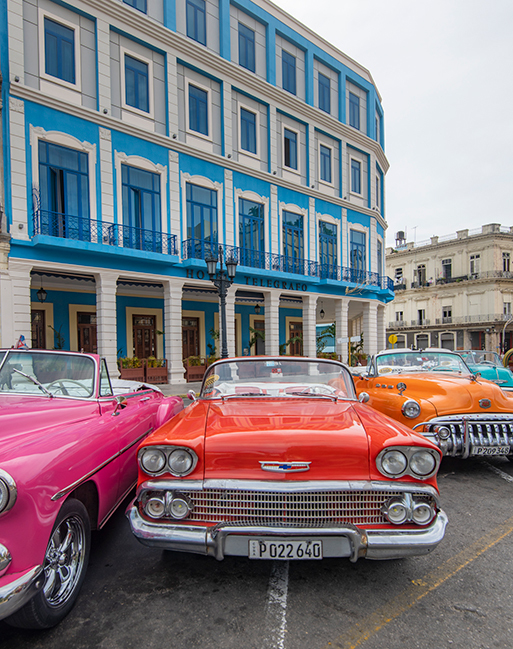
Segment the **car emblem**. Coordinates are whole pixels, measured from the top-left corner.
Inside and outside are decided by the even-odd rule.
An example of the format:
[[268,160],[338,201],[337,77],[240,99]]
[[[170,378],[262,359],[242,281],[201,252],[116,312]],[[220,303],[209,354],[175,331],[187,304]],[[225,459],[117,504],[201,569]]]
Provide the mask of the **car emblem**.
[[308,471],[310,467],[311,462],[286,462],[264,461],[260,461],[261,466],[262,470],[266,471],[275,472],[301,472]]
[[488,399],[481,399],[479,402],[480,407],[484,409],[487,409],[491,407],[491,401]]

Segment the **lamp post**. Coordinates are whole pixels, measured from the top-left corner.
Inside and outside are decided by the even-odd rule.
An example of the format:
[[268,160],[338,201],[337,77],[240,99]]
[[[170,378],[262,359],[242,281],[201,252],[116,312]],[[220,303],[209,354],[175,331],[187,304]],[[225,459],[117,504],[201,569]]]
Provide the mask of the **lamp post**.
[[[223,250],[220,244],[217,251],[212,250],[206,255],[205,260],[207,264],[207,271],[210,279],[216,287],[220,300],[221,347],[221,358],[228,358],[226,322],[226,299],[229,287],[232,285],[236,272],[237,262],[233,257],[225,262],[226,266],[226,271],[223,266]],[[217,262],[220,261],[220,267],[217,271]]]

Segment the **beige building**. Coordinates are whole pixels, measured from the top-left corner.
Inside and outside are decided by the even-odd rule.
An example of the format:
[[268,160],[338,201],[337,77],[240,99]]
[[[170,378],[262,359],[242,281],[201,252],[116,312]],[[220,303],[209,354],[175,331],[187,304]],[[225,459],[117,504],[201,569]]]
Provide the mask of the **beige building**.
[[476,230],[462,230],[447,236],[434,236],[430,240],[417,243],[407,243],[402,232],[397,233],[395,248],[386,248],[386,274],[394,280],[395,299],[387,305],[387,342],[391,334],[397,335],[397,347],[412,347],[422,348],[433,346],[455,349],[483,349],[500,352],[513,346],[513,320],[512,313],[513,291],[513,228],[490,223]]

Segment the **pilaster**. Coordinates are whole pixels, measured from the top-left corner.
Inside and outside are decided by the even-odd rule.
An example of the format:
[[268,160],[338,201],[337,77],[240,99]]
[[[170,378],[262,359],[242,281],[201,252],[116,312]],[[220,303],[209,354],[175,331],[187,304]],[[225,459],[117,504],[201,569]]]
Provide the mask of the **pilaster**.
[[349,302],[345,299],[336,299],[335,304],[336,341],[336,352],[344,363],[348,363],[349,351],[349,343],[347,342],[348,336],[348,316]]
[[165,355],[168,365],[168,379],[169,383],[185,383],[183,362],[182,355],[182,291],[184,280],[173,279],[172,281],[168,280],[163,280],[164,294],[164,318],[165,340]]
[[97,339],[98,354],[106,359],[111,377],[119,377],[119,371],[117,365],[117,287],[118,273],[103,271],[94,273],[96,284]]
[[279,314],[280,294],[277,292],[264,292],[265,304],[265,345],[266,355],[279,355]]
[[316,341],[316,319],[317,299],[317,295],[303,295],[303,353],[305,356],[314,358],[317,356]]

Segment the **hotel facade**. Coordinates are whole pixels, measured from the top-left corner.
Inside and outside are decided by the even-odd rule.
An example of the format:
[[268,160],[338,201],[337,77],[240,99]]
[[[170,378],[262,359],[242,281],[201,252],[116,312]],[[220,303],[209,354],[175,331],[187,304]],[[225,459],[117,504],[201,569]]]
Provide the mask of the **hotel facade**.
[[385,348],[385,306],[393,297],[393,283],[385,274],[385,176],[389,166],[384,151],[384,120],[381,98],[369,72],[273,4],[265,1],[187,0],[77,0],[73,5],[49,0],[0,0],[0,67],[2,75],[2,160],[0,196],[0,346],[12,347],[22,334],[31,347],[94,351],[104,356],[115,375],[117,357],[166,358],[170,383],[184,381],[184,358],[219,354],[219,298],[207,273],[205,259],[213,252],[237,264],[235,279],[227,294],[227,331],[229,356],[258,353],[316,355],[316,331],[330,322],[336,324],[335,351],[347,361],[348,338],[362,334],[366,353]]

